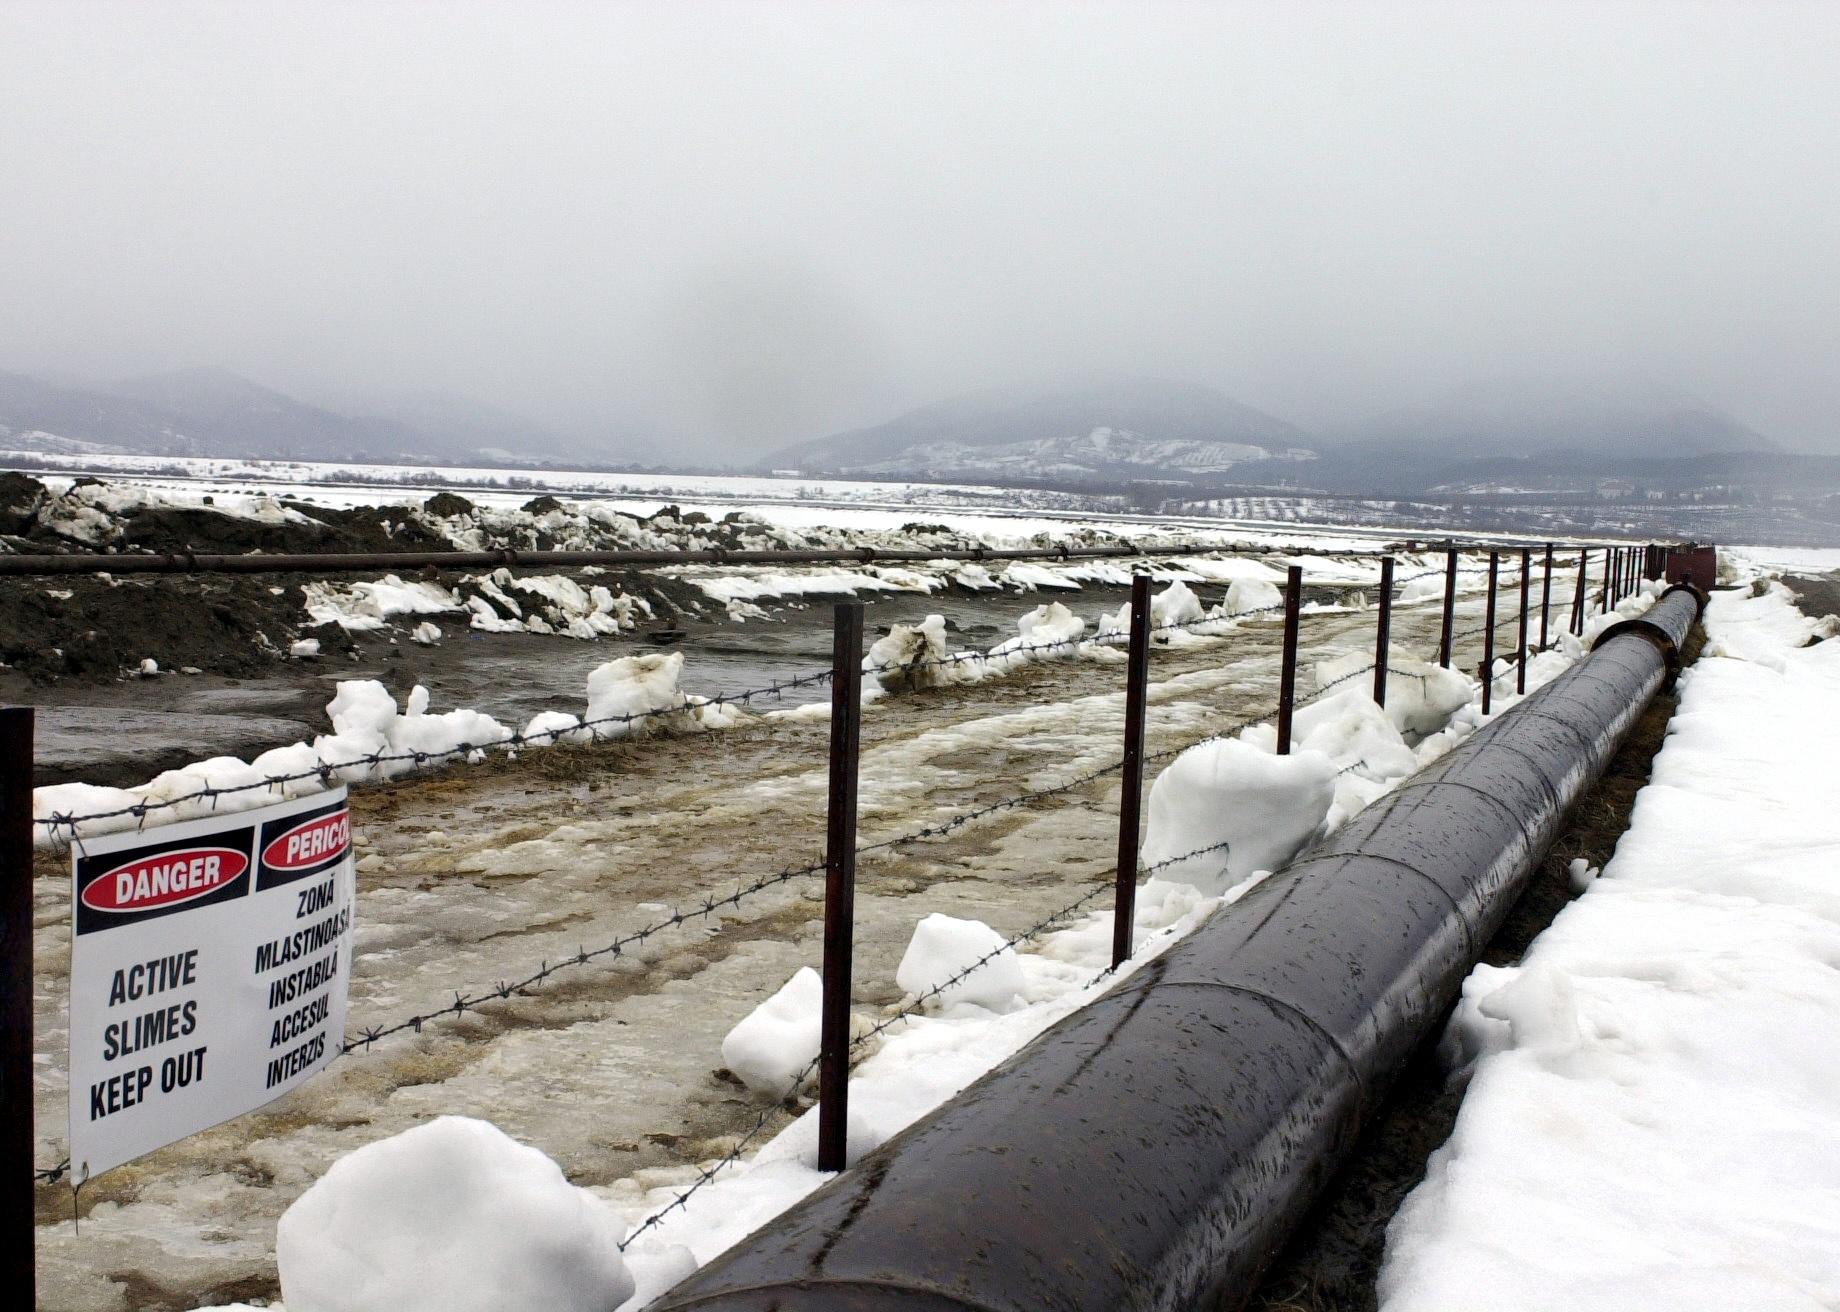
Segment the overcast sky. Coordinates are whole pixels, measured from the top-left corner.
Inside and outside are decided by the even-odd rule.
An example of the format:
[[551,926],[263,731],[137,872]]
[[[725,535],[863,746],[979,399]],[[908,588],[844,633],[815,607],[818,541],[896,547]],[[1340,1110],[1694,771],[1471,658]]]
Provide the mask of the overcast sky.
[[463,393],[575,429],[644,417],[734,459],[981,385],[1119,371],[1192,378],[1309,427],[1334,426],[1477,378],[1584,371],[1641,377],[1702,396],[1792,447],[1840,450],[1840,4],[1718,4],[976,4],[143,4],[0,3],[0,367],[100,377],[216,363],[313,400],[428,389]]

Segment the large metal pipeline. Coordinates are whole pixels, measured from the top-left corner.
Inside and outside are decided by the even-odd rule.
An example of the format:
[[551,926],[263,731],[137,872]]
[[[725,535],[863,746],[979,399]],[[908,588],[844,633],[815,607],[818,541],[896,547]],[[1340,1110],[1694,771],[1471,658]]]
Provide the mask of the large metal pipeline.
[[963,1093],[664,1295],[653,1312],[896,1312],[1240,1308],[1414,1050],[1443,1020],[1467,974],[1561,827],[1569,805],[1598,777],[1669,671],[1701,604],[1696,592],[1674,588],[1643,617],[1606,634],[1591,655],[1374,804],[1100,999],[1056,1025]]

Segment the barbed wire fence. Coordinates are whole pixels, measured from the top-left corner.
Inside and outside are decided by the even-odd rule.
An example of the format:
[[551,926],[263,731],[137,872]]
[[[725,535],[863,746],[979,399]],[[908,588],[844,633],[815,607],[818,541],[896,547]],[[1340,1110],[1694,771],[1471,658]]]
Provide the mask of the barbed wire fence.
[[[374,771],[388,781],[393,765],[418,770],[496,750],[512,751],[567,742],[602,742],[623,739],[635,725],[693,718],[702,713],[782,698],[790,692],[831,683],[836,671],[825,667],[775,679],[759,687],[701,697],[682,695],[677,703],[579,720],[573,724],[530,732],[512,730],[499,737],[437,749],[380,750],[321,759],[312,768],[272,774],[239,784],[202,784],[194,790],[168,797],[149,798],[81,814],[57,811],[33,820],[49,839],[63,838],[67,844],[82,837],[82,826],[130,817],[143,830],[151,816],[206,802],[214,812],[220,800],[256,794],[285,795],[289,785],[310,782],[324,789],[338,782],[365,782]],[[1003,668],[1039,655],[1121,645],[1128,636],[1117,630],[1039,642],[875,664],[865,664],[864,673],[874,675],[910,675],[928,669],[971,665]],[[1283,602],[1225,614],[1210,614],[1186,620],[1162,622],[1149,629],[1152,637],[1177,633],[1216,637],[1237,622],[1283,612]],[[1445,571],[1430,569],[1395,581],[1395,590]],[[1458,574],[1488,573],[1487,567],[1465,567]]]
[[[703,706],[742,705],[835,680],[834,668],[794,675],[755,689],[646,710],[580,721],[577,725],[435,751],[380,752],[241,785],[202,788],[194,793],[81,815],[55,814],[34,821],[54,834],[60,828],[80,844],[82,824],[131,816],[144,828],[150,814],[186,804],[313,780],[325,785],[353,768],[377,769],[402,762],[417,768],[495,748],[514,750],[588,732],[590,741],[602,741],[600,730],[695,712]],[[431,1022],[465,1014],[538,988],[558,973],[625,956],[655,936],[699,920],[711,920],[772,889],[826,871],[826,862],[811,862],[759,875],[724,893],[705,892],[598,947],[542,962],[521,976],[455,993],[453,1002],[384,1023],[362,1027],[338,1046],[340,1057],[370,1051],[374,1044],[397,1034],[421,1032]],[[854,848],[859,855],[950,835],[988,816],[1074,792],[1127,767],[1122,758],[1058,783],[965,810],[951,817]],[[852,1052],[923,1010],[926,1005],[1001,953],[1038,937],[1088,908],[1110,887],[1102,883],[1033,923],[850,1040]],[[984,652],[962,652],[909,663],[862,664],[867,674],[906,673],[922,665],[951,665],[1127,642],[1129,633],[1115,630]],[[1299,622],[1297,597],[1283,603],[1147,626],[1146,634],[1194,633],[1223,638],[1235,622],[1288,610],[1290,623]],[[723,1159],[699,1171],[690,1188],[628,1236],[622,1248],[660,1222],[741,1155],[780,1109],[777,1104],[766,1107]],[[1272,718],[1274,711],[1260,711],[1184,744],[1143,755],[1145,763],[1171,760],[1194,747],[1228,738]],[[1380,662],[1371,661],[1320,684],[1302,708],[1323,700],[1335,689],[1375,671]],[[1142,875],[1228,849],[1224,841],[1144,867]],[[53,1166],[34,1169],[35,1184],[56,1184],[71,1172],[67,1157]],[[1387,605],[1410,583],[1447,572],[1431,568],[1395,581]],[[1487,631],[1487,623],[1451,633],[1452,642]],[[815,1057],[794,1082],[795,1089],[805,1083],[819,1064]],[[1431,675],[1389,670],[1388,674],[1426,681]],[[1495,628],[1523,621],[1512,613],[1496,621]],[[1337,771],[1345,775],[1368,764],[1359,759]],[[1094,984],[1117,972],[1116,963],[1095,975]],[[1461,574],[1489,573],[1488,566],[1454,570]],[[1498,573],[1497,586],[1514,581]],[[1446,611],[1455,599],[1446,588]],[[1318,609],[1317,616],[1344,612]]]

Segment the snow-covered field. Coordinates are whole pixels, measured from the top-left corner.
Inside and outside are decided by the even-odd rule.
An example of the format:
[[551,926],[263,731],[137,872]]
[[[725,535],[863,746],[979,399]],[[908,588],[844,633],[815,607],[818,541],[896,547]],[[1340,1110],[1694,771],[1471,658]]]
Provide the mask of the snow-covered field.
[[606,497],[631,496],[676,498],[702,496],[753,501],[805,498],[896,502],[920,496],[958,496],[1014,504],[1016,490],[976,485],[953,485],[780,476],[662,474],[493,467],[421,466],[198,456],[153,456],[101,453],[61,456],[32,451],[0,449],[0,468],[17,462],[51,473],[118,475],[154,483],[248,485],[319,492],[328,496],[367,495],[364,489],[431,492],[446,487],[527,499],[540,492]]
[[[1780,583],[1754,594],[1716,593],[1705,615],[1707,647],[1684,677],[1681,705],[1614,857],[1557,919],[1516,967],[1477,967],[1445,1043],[1469,1082],[1454,1132],[1392,1224],[1380,1293],[1387,1312],[1443,1312],[1452,1308],[1800,1311],[1840,1307],[1840,828],[1840,771],[1834,767],[1835,726],[1840,724],[1840,642],[1805,643],[1835,630],[1802,614]],[[1840,563],[1836,553],[1743,552],[1748,557],[1796,567]]]
[[[669,504],[717,516],[738,508],[789,529],[897,530],[921,516],[1000,545],[1083,527],[1124,536],[1175,530],[1217,541],[1230,538],[1280,546],[1355,549],[1406,530],[1337,525],[1333,516],[1315,524],[1292,508],[1279,517],[1254,510],[1243,517],[1145,515],[1116,509],[1117,498],[986,486],[779,476],[735,476],[410,466],[196,457],[159,457],[105,454],[58,457],[35,452],[0,450],[0,469],[20,463],[35,477],[62,489],[80,475],[96,476],[183,504],[196,504],[203,498],[294,498],[317,505],[339,508],[417,503],[443,489],[457,492],[480,505],[508,511],[544,493],[568,501],[583,500],[641,517]],[[1482,540],[1515,536],[1482,532],[1466,536]]]

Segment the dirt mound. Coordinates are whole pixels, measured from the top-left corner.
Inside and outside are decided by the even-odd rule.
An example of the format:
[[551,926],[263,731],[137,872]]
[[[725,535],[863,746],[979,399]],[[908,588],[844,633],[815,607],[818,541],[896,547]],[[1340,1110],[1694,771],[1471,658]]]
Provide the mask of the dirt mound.
[[34,680],[116,678],[150,656],[167,670],[188,666],[223,674],[253,674],[263,670],[282,652],[302,617],[297,588],[272,593],[276,580],[220,575],[176,579],[149,575],[115,580],[94,575],[12,579],[0,592],[0,660]]

